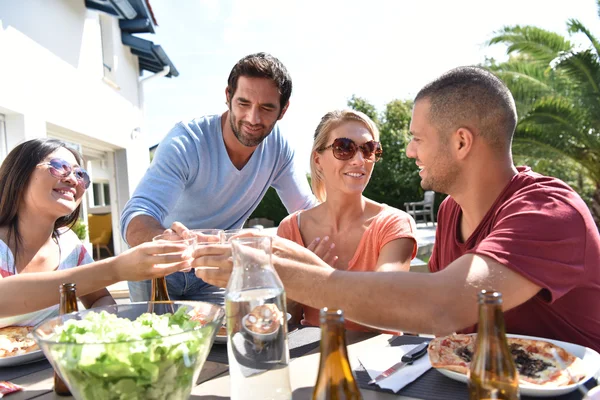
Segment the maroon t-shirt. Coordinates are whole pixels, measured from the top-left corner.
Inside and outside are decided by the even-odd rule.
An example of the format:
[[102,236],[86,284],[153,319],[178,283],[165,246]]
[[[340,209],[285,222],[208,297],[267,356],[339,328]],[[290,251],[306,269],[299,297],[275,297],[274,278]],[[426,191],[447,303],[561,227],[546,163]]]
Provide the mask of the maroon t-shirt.
[[[463,243],[459,240],[461,208],[450,196],[440,205],[435,245],[429,264],[430,271],[435,272],[444,268],[464,254],[475,254],[489,257],[542,287],[538,294],[524,303],[504,313],[507,332],[550,338],[576,343],[600,351],[600,236],[587,205],[567,184],[555,178],[543,176],[533,172],[527,167],[519,167],[518,172],[499,196],[471,236]],[[474,332],[476,327],[471,327],[463,332]]]

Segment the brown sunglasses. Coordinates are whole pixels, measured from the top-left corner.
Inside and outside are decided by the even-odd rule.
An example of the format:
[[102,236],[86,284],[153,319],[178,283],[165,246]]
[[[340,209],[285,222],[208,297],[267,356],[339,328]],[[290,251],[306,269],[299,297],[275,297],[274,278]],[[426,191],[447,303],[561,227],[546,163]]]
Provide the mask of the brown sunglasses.
[[372,162],[377,162],[382,158],[383,151],[379,142],[372,140],[358,146],[354,141],[348,138],[336,138],[331,145],[322,148],[318,151],[322,152],[332,147],[334,158],[345,161],[353,158],[359,149],[360,149],[365,159]]

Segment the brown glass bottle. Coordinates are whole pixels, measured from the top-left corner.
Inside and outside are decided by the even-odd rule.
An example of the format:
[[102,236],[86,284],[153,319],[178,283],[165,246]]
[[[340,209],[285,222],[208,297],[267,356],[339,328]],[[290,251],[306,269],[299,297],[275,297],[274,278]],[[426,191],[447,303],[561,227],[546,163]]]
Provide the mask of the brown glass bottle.
[[165,277],[159,277],[152,280],[152,290],[151,301],[170,301]]
[[502,296],[499,292],[483,290],[478,294],[479,313],[478,329],[474,355],[470,368],[469,387],[470,399],[495,399],[514,400],[520,398],[518,382],[518,373],[512,356],[507,343],[502,308]]
[[[78,308],[76,292],[76,285],[73,283],[64,283],[59,286],[60,298],[59,313],[62,315],[78,311]],[[54,390],[57,395],[64,396],[70,396],[71,394],[70,390],[55,370],[54,375]]]
[[321,356],[317,381],[313,393],[312,400],[363,399],[354,378],[347,354],[343,310],[330,310],[323,308],[320,312],[321,340],[320,344]]

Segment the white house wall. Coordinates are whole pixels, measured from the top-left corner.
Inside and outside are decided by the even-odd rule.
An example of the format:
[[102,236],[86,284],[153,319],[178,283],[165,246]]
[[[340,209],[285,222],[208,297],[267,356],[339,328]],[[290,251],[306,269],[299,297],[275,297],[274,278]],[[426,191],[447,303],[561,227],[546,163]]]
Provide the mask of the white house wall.
[[[85,145],[115,152],[114,160],[115,166],[117,204],[113,214],[119,214],[143,175],[149,163],[148,150],[140,135],[143,117],[140,91],[137,57],[132,55],[129,48],[122,45],[117,19],[103,15],[103,28],[110,27],[111,31],[114,64],[110,81],[106,81],[103,64],[102,38],[108,35],[101,33],[100,13],[85,9],[83,0],[21,0],[17,1],[0,1],[0,99],[0,114],[5,114],[8,150],[24,140],[48,135],[47,126],[64,137]],[[124,243],[115,243],[115,251],[119,251]],[[119,232],[118,225],[114,225],[115,232]]]

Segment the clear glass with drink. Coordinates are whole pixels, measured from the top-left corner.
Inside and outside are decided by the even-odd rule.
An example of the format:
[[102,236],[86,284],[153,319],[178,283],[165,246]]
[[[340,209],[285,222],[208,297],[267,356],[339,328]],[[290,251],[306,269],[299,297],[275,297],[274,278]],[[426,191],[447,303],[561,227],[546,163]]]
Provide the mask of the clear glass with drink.
[[256,234],[260,232],[260,230],[256,228],[242,228],[240,229],[231,229],[222,231],[221,235],[222,241],[222,243],[228,243],[234,238],[239,237],[243,237],[248,234]]
[[[182,238],[178,234],[174,233],[165,233],[154,237],[152,241],[167,241],[184,244],[188,247],[181,254],[186,258],[192,258],[194,248],[196,241],[195,237]],[[168,292],[166,278],[164,277],[157,277],[152,280],[151,291],[151,302],[169,301],[170,299]],[[170,304],[163,305],[164,312],[174,312]],[[152,312],[152,304],[149,307],[149,312]]]
[[221,236],[224,230],[220,229],[192,229],[186,232],[186,237],[195,237],[196,241],[196,244],[221,243],[223,242]]
[[[168,241],[179,244],[179,243],[183,244],[188,247],[181,253],[184,258],[190,258],[193,256],[193,252],[195,248],[196,242],[196,236],[191,236],[183,238],[174,232],[168,232],[154,237],[152,241]],[[182,270],[182,272],[186,272],[192,270],[191,269]]]
[[231,383],[231,399],[236,400],[255,399],[288,400],[292,398],[289,374],[289,352],[287,336],[286,309],[286,301],[284,288],[271,262],[271,237],[253,237],[251,238],[239,238],[231,240],[234,268],[227,287],[226,300],[227,333],[228,337],[227,344]]
[[[199,248],[201,246],[223,243],[222,238],[223,230],[219,229],[193,229],[186,232],[186,237],[195,238],[195,248]],[[218,269],[215,267],[201,266],[197,266],[196,269]]]

